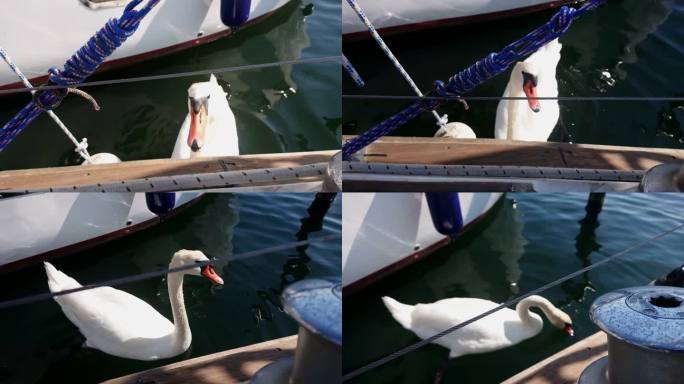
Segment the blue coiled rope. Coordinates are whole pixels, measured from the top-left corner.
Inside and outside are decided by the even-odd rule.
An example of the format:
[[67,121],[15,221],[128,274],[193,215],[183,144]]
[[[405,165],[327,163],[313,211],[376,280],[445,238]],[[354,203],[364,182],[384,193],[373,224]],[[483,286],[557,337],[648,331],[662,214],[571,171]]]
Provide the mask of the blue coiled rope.
[[144,0],[132,0],[126,7],[121,17],[112,19],[66,62],[62,71],[56,68],[50,68],[48,85],[64,86],[64,89],[44,90],[36,92],[32,101],[28,104],[0,130],[0,152],[13,141],[20,132],[44,111],[56,109],[67,94],[67,87],[81,83],[94,73],[99,66],[138,29],[141,21],[161,0],[149,0],[147,4],[139,10],[134,9]]
[[[523,60],[546,44],[567,32],[573,21],[602,4],[607,0],[590,0],[579,9],[568,7],[563,7],[545,24],[536,29],[514,43],[508,45],[498,53],[492,53],[469,67],[453,76],[446,83],[436,80],[434,93],[440,97],[451,98],[460,96],[468,92],[497,75],[502,73],[515,63]],[[352,155],[419,115],[424,111],[432,111],[445,101],[439,100],[421,100],[385,120],[364,133],[344,144],[342,151],[344,160],[349,161]]]

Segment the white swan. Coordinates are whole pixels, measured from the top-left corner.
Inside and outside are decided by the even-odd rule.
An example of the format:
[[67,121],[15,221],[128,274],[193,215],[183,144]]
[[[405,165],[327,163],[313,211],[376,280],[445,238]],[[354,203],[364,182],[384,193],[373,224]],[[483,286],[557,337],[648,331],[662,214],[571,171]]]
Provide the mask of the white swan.
[[[449,359],[465,355],[489,352],[509,347],[538,334],[543,329],[543,319],[538,315],[530,311],[530,307],[538,307],[555,327],[562,329],[572,336],[573,332],[571,318],[544,298],[539,296],[531,296],[518,303],[515,311],[507,308],[498,311],[439,339],[433,342],[450,350]],[[396,321],[422,339],[427,338],[472,318],[500,305],[491,301],[475,298],[449,298],[428,304],[406,305],[384,296],[382,300]]]
[[467,139],[475,139],[476,135],[472,128],[466,124],[458,122],[447,123],[444,127],[440,127],[438,131],[435,133],[434,137],[464,138]]
[[217,80],[212,74],[208,82],[195,83],[188,90],[188,105],[189,113],[181,128],[174,147],[172,158],[177,159],[183,159],[199,157],[227,156],[239,155],[239,144],[235,117],[226,98],[226,93]]
[[562,46],[557,39],[545,45],[523,62],[517,63],[513,70],[508,84],[503,95],[505,97],[523,97],[527,100],[501,100],[498,104],[495,127],[495,138],[509,140],[536,141],[547,141],[558,121],[560,114],[558,100],[539,100],[538,97],[558,97],[558,84],[556,78],[556,68],[560,59]]
[[[192,338],[185,307],[182,288],[184,274],[203,276],[217,284],[223,284],[223,280],[219,277],[211,266],[208,265],[168,275],[168,288],[174,323],[172,323],[147,303],[128,293],[109,287],[102,287],[57,297],[55,299],[68,319],[75,325],[86,338],[86,346],[100,350],[108,354],[125,358],[147,361],[168,358],[179,355],[189,348]],[[56,292],[81,287],[78,282],[46,262],[45,266],[50,292]],[[189,265],[209,260],[201,251],[180,250],[174,254],[169,266],[171,268]]]

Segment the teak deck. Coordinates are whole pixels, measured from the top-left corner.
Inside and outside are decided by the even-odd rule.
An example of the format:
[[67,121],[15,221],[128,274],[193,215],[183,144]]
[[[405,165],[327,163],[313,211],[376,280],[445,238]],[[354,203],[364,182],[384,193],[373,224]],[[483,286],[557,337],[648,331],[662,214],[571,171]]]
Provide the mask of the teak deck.
[[[677,161],[684,161],[684,150],[676,149],[647,148],[578,144],[509,141],[490,139],[462,139],[419,137],[388,137],[380,139],[366,148],[360,160],[369,162],[412,164],[530,166],[631,171],[647,170],[657,165]],[[344,141],[349,140],[355,136],[345,136]]]
[[278,339],[179,362],[158,368],[106,381],[101,384],[141,384],[145,383],[164,384],[183,384],[187,383],[200,384],[226,384],[241,383],[247,381],[261,368],[280,358],[294,356],[297,342],[297,335],[287,337]]
[[599,332],[595,334],[577,342],[571,346],[519,373],[503,382],[503,384],[575,384],[586,367],[595,361],[607,355],[607,335],[603,332]]
[[313,164],[328,163],[337,151],[318,151],[312,152],[250,155],[226,157],[190,159],[185,160],[169,159],[130,161],[117,164],[110,164],[46,168],[0,172],[0,191],[15,190],[30,190],[91,185],[164,176],[173,176],[193,174],[206,174],[218,172],[248,170],[254,169],[298,167]]

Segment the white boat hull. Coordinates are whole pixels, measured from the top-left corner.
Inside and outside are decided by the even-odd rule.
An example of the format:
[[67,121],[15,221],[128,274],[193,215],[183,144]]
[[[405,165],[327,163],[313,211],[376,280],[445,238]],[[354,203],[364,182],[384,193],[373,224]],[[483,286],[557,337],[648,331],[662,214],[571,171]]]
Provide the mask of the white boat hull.
[[[112,18],[119,17],[128,1],[122,2],[120,6],[91,9],[78,0],[5,0],[2,5],[3,9],[0,15],[0,44],[29,79],[42,81],[51,67],[59,67]],[[111,56],[105,66],[121,65],[129,62],[147,59],[213,40],[231,32],[220,20],[220,0],[188,1],[164,0],[144,19],[136,33]],[[290,0],[252,0],[249,22],[278,9],[285,5]],[[0,63],[0,87],[18,86],[18,78],[4,63]]]
[[[47,193],[0,198],[0,269],[9,269],[53,256],[66,254],[118,238],[147,227],[158,221],[158,217],[148,210],[144,194],[120,193],[101,194],[93,193]],[[176,203],[174,211],[200,197],[201,193],[193,192],[176,193]]]
[[[514,1],[490,0],[358,0],[358,3],[376,29],[389,33],[408,29],[423,28],[441,24],[455,24],[483,20],[556,7],[571,1],[545,0],[520,0]],[[343,4],[342,29],[344,35],[356,34],[362,32],[368,35],[367,29],[349,5]]]
[[[343,286],[346,291],[355,291],[392,272],[405,266],[445,244],[449,242],[449,237],[437,232],[433,224],[424,193],[348,193],[343,195],[343,237],[342,244]],[[492,208],[502,195],[497,193],[460,193],[459,197],[463,221],[463,231],[485,214]]]

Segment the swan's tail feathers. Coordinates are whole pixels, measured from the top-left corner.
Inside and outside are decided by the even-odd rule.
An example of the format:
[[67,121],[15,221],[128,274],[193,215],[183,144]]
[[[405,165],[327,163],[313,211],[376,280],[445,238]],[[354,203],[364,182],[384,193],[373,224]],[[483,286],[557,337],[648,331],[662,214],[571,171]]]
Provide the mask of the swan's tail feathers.
[[409,305],[403,304],[389,297],[386,296],[381,298],[385,305],[395,320],[401,324],[405,329],[410,329],[412,324],[412,314],[414,307]]
[[75,280],[57,269],[51,264],[47,262],[44,262],[44,265],[48,279],[48,285],[51,292],[57,292],[70,289],[78,288],[82,286]]

